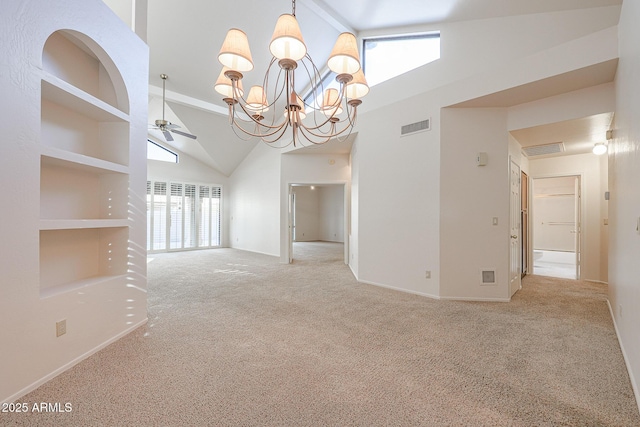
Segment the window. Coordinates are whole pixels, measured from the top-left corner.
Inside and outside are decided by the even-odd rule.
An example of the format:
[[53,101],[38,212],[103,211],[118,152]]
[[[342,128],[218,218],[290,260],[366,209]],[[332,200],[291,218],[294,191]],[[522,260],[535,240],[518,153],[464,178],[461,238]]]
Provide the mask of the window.
[[370,87],[436,60],[440,58],[440,33],[430,33],[419,35],[371,38],[363,40],[363,66],[366,78]]
[[217,186],[201,185],[171,182],[157,182],[147,181],[147,250],[152,251],[181,250],[187,249],[219,247],[221,243],[221,188]]
[[148,139],[147,148],[147,159],[156,160],[174,163],[178,163],[178,154],[168,149],[153,141]]

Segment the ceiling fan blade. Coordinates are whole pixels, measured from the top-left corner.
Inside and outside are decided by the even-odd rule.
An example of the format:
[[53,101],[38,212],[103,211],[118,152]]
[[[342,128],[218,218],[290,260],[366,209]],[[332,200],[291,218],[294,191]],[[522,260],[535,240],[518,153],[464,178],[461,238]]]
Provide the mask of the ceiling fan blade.
[[168,123],[165,127],[167,129],[174,129],[179,128],[181,127],[177,125],[172,123]]
[[183,132],[173,129],[172,128],[171,132],[187,137],[192,139],[196,139],[198,138],[194,135]]
[[165,130],[164,132],[163,130],[163,134],[165,137],[166,141],[175,141],[170,133],[170,132]]

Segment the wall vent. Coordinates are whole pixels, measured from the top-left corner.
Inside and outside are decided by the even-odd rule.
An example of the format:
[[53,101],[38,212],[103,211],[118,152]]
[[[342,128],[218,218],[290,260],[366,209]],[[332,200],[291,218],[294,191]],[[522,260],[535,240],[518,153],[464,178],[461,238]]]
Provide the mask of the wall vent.
[[413,133],[430,130],[430,118],[422,121],[402,126],[401,129],[401,136],[405,136]]
[[557,142],[553,143],[533,146],[525,147],[522,150],[524,154],[528,157],[538,156],[552,154],[561,153],[565,151],[563,142]]
[[481,284],[484,285],[492,285],[496,284],[496,274],[495,269],[488,269],[484,270],[481,270]]

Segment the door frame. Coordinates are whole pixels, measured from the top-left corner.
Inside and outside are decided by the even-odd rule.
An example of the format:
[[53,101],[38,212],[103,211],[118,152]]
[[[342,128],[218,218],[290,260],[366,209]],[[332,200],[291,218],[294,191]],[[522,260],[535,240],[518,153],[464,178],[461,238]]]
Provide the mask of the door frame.
[[[512,156],[509,156],[509,208],[510,212],[509,219],[509,266],[508,271],[509,297],[512,297],[522,286],[522,266],[521,262],[522,258],[521,231],[522,226],[521,219],[521,166],[516,162]],[[518,192],[517,197],[513,198],[512,185],[512,178],[514,170],[514,165],[517,169],[517,180]],[[515,244],[518,249],[515,251],[517,259],[513,260],[514,252],[511,247]],[[512,266],[517,265],[516,275],[512,275]]]
[[[584,218],[583,212],[585,212],[585,201],[582,195],[584,191],[584,186],[585,180],[584,173],[578,172],[574,173],[568,172],[566,173],[558,173],[529,176],[531,184],[531,192],[530,197],[533,198],[535,189],[534,187],[536,179],[561,178],[576,177],[578,181],[577,189],[578,191],[575,196],[576,210],[575,208],[576,222],[576,245],[575,249],[576,275],[576,280],[581,280],[582,273],[581,262],[585,239],[582,225]],[[533,245],[535,234],[535,226],[530,229],[529,253],[533,264]],[[530,203],[530,216],[532,219],[534,208],[533,203]],[[535,270],[532,267],[532,274],[535,274]]]
[[295,215],[293,203],[293,187],[298,186],[341,186],[343,190],[343,218],[344,228],[343,233],[344,239],[344,263],[349,265],[349,245],[350,225],[350,197],[348,183],[344,181],[336,182],[327,181],[323,182],[313,181],[315,182],[292,182],[287,184],[287,200],[288,208],[286,225],[288,229],[287,232],[287,243],[284,248],[284,258],[288,263],[292,263],[294,259],[293,242],[293,216]]

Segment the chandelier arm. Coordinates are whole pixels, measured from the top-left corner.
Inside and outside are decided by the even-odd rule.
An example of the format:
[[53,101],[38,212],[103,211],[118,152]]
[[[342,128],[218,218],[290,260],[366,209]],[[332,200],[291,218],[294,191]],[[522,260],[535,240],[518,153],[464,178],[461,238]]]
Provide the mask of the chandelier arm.
[[338,136],[342,134],[346,131],[354,128],[351,126],[345,126],[342,130],[337,130],[336,123],[331,122],[331,125],[328,133],[321,132],[317,133],[314,131],[322,130],[317,127],[311,127],[301,126],[307,134],[311,135],[318,138],[332,138]]
[[287,124],[286,120],[278,126],[270,126],[264,125],[252,118],[253,123],[258,125],[256,129],[269,129],[270,131],[266,133],[258,132],[252,132],[244,128],[241,122],[248,123],[252,123],[249,121],[234,117],[232,125],[244,133],[253,137],[263,138],[264,137],[268,137],[278,133],[278,132],[284,128],[286,130]]
[[[338,109],[345,100],[345,109],[348,113],[348,108],[346,92],[346,84],[340,83],[339,97],[330,105],[330,109],[333,110],[331,116],[324,116],[327,118],[319,124],[319,122],[314,111],[313,118],[315,127],[305,127],[309,129],[319,130],[328,123],[332,123],[337,115]],[[306,71],[310,81],[314,81],[314,76],[318,76],[320,82],[318,85],[314,85],[314,90],[312,91],[312,95],[315,101],[324,93],[324,86],[318,69],[308,53],[305,57],[314,69],[311,72],[305,61],[301,61]],[[312,110],[316,111],[317,109],[305,103],[305,105],[309,106]],[[320,87],[320,95],[316,91],[316,87]],[[321,109],[324,105],[318,105],[318,109]]]
[[307,141],[314,145],[320,145],[324,144],[339,134],[319,135],[309,132],[308,128],[301,127],[300,133],[302,134]]
[[[267,105],[267,108],[274,108],[277,102],[280,98],[284,90],[284,87],[280,89],[280,91],[278,94],[277,92],[281,76],[283,71],[281,68],[278,73],[278,77],[276,80],[275,89],[273,95],[273,101]],[[278,59],[273,56],[265,73],[265,76],[263,80],[263,89],[265,94],[267,94],[269,90],[269,80],[272,68]]]

